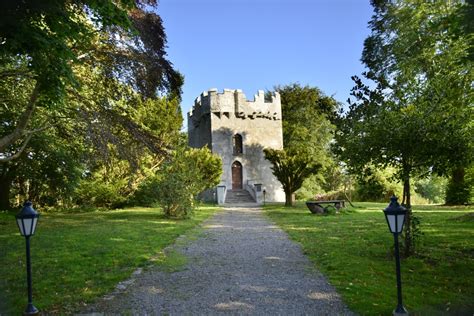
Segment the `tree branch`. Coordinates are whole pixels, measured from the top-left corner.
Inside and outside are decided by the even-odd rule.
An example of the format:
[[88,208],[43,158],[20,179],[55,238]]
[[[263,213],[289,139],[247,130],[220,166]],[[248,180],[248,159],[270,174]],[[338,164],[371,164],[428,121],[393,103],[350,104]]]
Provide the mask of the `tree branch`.
[[30,97],[30,100],[26,109],[22,114],[16,127],[13,132],[7,135],[0,138],[0,153],[6,150],[6,148],[14,143],[18,140],[25,135],[25,130],[34,112],[37,100],[39,96],[39,83],[37,82],[33,91]]
[[7,70],[0,72],[0,78],[3,79],[10,77],[17,77],[19,76],[33,78],[33,75],[27,70]]
[[11,161],[20,157],[30,140],[33,135],[32,133],[27,136],[20,149],[14,154],[10,156],[4,157],[0,157],[0,163],[5,163]]

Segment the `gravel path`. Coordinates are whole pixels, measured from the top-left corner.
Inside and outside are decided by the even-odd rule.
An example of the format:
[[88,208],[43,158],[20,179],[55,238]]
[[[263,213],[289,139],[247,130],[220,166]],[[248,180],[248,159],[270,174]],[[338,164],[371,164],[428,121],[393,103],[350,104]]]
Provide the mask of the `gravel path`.
[[179,243],[173,248],[188,257],[188,263],[180,272],[162,272],[156,267],[141,273],[137,273],[128,281],[118,287],[119,291],[102,299],[83,312],[110,315],[124,314],[129,315],[210,315],[226,314],[239,315],[245,314],[262,315],[353,315],[342,303],[339,296],[322,275],[311,267],[311,263],[302,253],[300,247],[291,241],[283,231],[271,223],[262,213],[261,209],[252,205],[237,207],[228,207],[203,224],[204,231],[201,237],[196,240],[185,243]]

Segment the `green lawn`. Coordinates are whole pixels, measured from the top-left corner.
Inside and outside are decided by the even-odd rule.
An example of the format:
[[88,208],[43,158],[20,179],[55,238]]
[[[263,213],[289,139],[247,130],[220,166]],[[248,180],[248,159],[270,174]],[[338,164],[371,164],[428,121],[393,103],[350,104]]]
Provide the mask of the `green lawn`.
[[[177,237],[188,231],[217,211],[217,207],[200,207],[191,220],[167,220],[159,209],[139,208],[121,210],[88,212],[86,213],[42,214],[35,235],[31,239],[33,282],[33,300],[36,307],[48,314],[69,314],[78,309],[83,302],[90,302],[113,289],[117,283],[127,278],[138,267],[142,267],[154,262],[166,261],[161,253],[163,248],[173,243]],[[18,315],[25,309],[27,301],[25,255],[25,239],[19,235],[13,214],[9,213],[0,213],[0,315]]]
[[[305,253],[329,279],[352,310],[362,315],[390,315],[396,304],[396,291],[395,262],[390,253],[393,246],[393,238],[388,229],[382,210],[388,204],[372,203],[356,203],[356,208],[348,208],[347,212],[333,216],[312,215],[303,203],[294,208],[288,208],[278,205],[268,205],[265,209],[268,216],[287,232],[292,239],[300,243]],[[423,234],[418,255],[401,261],[404,304],[412,315],[473,315],[474,311],[474,207],[414,206],[414,213],[420,217]]]

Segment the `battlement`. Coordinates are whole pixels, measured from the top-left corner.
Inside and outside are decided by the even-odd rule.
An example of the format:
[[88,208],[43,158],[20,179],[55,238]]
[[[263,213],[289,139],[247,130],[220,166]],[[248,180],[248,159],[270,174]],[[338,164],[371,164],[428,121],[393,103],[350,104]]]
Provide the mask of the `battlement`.
[[254,100],[248,100],[242,90],[238,89],[225,89],[220,94],[217,89],[209,89],[196,98],[192,109],[188,114],[189,119],[196,123],[200,120],[203,115],[213,113],[220,117],[223,115],[230,116],[241,119],[249,119],[262,118],[272,120],[281,120],[281,100],[278,92],[274,92],[271,97],[271,101],[266,101],[264,91],[260,89],[254,97]]

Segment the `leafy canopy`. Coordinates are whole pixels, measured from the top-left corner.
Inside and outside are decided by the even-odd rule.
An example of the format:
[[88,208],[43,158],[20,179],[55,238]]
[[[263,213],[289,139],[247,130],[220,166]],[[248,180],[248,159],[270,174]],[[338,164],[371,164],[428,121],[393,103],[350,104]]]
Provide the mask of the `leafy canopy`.
[[[19,82],[25,81],[34,83],[27,89],[27,100],[22,108],[16,108],[11,121],[4,121],[0,136],[0,161],[8,161],[17,158],[34,132],[48,127],[48,123],[56,118],[50,117],[38,127],[33,121],[39,107],[54,111],[61,111],[61,117],[77,119],[82,117],[86,124],[90,119],[90,111],[93,116],[100,112],[106,112],[110,122],[116,122],[129,131],[133,125],[130,117],[116,109],[116,102],[120,99],[128,101],[128,106],[133,108],[135,98],[155,98],[161,95],[179,99],[183,78],[166,58],[166,38],[160,17],[153,12],[156,1],[63,1],[21,1],[3,1],[0,8],[0,36],[2,40],[0,47],[0,77]],[[150,146],[154,140],[145,132],[137,140]],[[2,110],[8,112],[16,105],[15,100],[7,100]],[[80,115],[75,118],[76,111],[89,112],[86,119]],[[71,107],[67,99],[79,99],[75,106]],[[103,87],[102,99],[94,94]],[[91,110],[91,103],[97,107]],[[137,129],[132,128],[135,135]]]
[[[66,1],[48,0],[39,2],[28,0],[24,1],[2,1],[0,5],[0,131],[0,208],[8,208],[13,193],[22,198],[32,198],[49,195],[61,200],[66,194],[51,190],[50,179],[55,178],[54,163],[58,164],[58,170],[68,165],[68,180],[71,185],[79,181],[84,193],[91,188],[94,177],[103,177],[103,171],[117,175],[117,183],[104,179],[104,186],[116,188],[117,196],[128,197],[145,175],[142,165],[154,169],[170,153],[178,136],[182,121],[179,105],[183,77],[173,67],[166,55],[166,38],[160,17],[156,13],[156,1]],[[50,164],[30,163],[32,157],[63,157],[49,160]],[[31,176],[20,173],[19,169],[30,170]],[[69,148],[74,148],[70,155],[60,155]],[[115,167],[128,172],[113,172]]]
[[[373,83],[367,84],[357,77],[353,77],[356,85],[351,91],[356,101],[349,100],[349,111],[340,115],[336,122],[337,127],[335,151],[355,172],[362,172],[366,165],[392,166],[397,169],[398,178],[403,181],[403,202],[411,209],[410,180],[415,175],[427,175],[431,170],[446,175],[452,167],[468,165],[472,161],[474,132],[472,122],[473,91],[471,86],[474,79],[470,49],[473,42],[473,33],[466,32],[464,11],[469,5],[462,1],[425,1],[411,0],[383,1],[373,0],[374,14],[370,22],[371,35],[365,40],[362,61],[369,70],[363,75]],[[405,227],[405,255],[412,254],[413,238],[410,212]]]
[[311,175],[317,173],[328,160],[328,145],[331,138],[332,126],[329,121],[336,109],[337,105],[336,101],[331,97],[325,96],[317,87],[302,86],[298,84],[284,86],[278,86],[274,89],[280,93],[282,106],[283,136],[284,150],[264,149],[265,156],[272,164],[273,173],[282,185],[285,192],[287,206],[291,206],[293,202],[293,193],[301,187],[304,181]]

